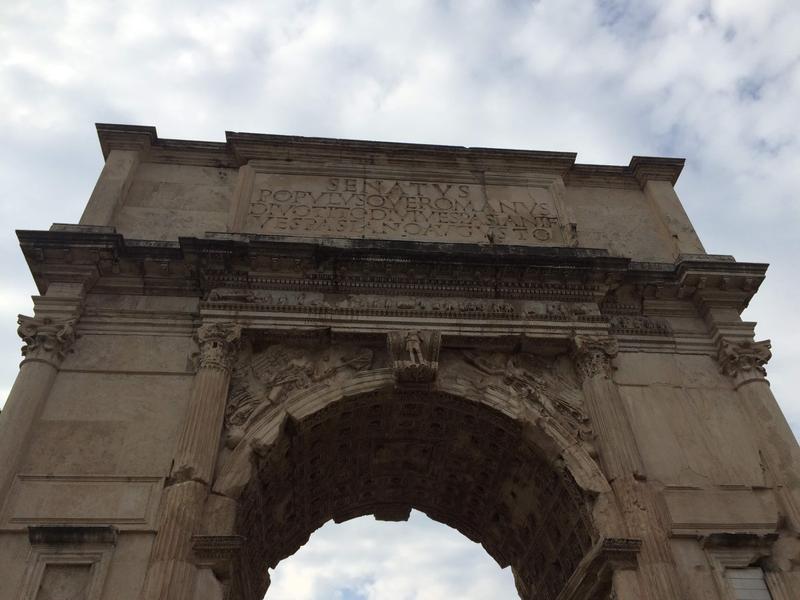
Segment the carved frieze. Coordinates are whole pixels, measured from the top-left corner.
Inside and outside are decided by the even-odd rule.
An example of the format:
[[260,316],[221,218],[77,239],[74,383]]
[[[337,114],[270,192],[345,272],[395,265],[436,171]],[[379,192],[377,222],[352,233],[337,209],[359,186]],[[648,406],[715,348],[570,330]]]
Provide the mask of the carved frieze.
[[200,349],[198,357],[198,368],[204,368],[227,370],[231,368],[235,353],[241,334],[241,327],[235,323],[225,322],[223,323],[211,323],[205,324],[198,328],[195,337]]
[[441,342],[441,333],[433,331],[406,330],[389,332],[387,336],[387,344],[397,382],[416,383],[432,382],[435,378],[438,370],[438,361]]
[[664,318],[653,317],[638,315],[614,315],[609,318],[611,332],[615,334],[634,335],[652,335],[667,336],[672,335],[672,328],[668,320]]
[[576,335],[572,341],[572,355],[577,373],[582,380],[592,378],[597,376],[610,377],[613,369],[612,361],[618,352],[618,344],[615,338],[604,336],[594,336]]
[[246,340],[237,358],[232,375],[228,404],[226,410],[226,443],[230,448],[236,445],[263,410],[283,404],[292,393],[319,385],[332,385],[343,382],[357,372],[370,368],[373,362],[373,351],[368,348],[347,344],[332,344],[328,342],[316,346],[275,343],[256,349],[250,340]]
[[727,376],[736,377],[752,375],[766,376],[765,364],[771,359],[771,342],[767,340],[757,342],[748,340],[740,341],[722,339],[720,346],[718,358],[721,370]]
[[364,294],[328,294],[312,291],[291,291],[229,288],[220,287],[212,290],[207,297],[206,304],[210,307],[224,309],[256,310],[274,312],[307,312],[313,314],[345,314],[398,315],[420,317],[453,317],[461,319],[493,319],[539,321],[574,321],[593,322],[602,320],[596,304],[592,302],[578,301],[542,301],[447,297]]
[[76,319],[55,320],[47,317],[42,318],[30,317],[23,315],[18,315],[18,328],[17,332],[25,344],[21,350],[22,354],[26,359],[35,360],[44,360],[50,362],[60,362],[71,348],[76,338],[75,325]]

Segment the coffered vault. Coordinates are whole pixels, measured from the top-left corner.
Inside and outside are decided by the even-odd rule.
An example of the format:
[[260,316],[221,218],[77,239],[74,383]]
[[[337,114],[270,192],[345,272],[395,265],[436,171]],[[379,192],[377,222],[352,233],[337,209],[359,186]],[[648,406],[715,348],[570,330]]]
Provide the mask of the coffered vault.
[[753,326],[739,317],[765,276],[766,266],[706,253],[672,189],[683,161],[635,156],[627,167],[576,164],[574,154],[431,146],[229,133],[224,143],[163,140],[149,127],[97,125],[106,164],[79,223],[17,233],[37,288],[34,317],[19,317],[24,362],[0,419],[0,597],[40,599],[66,590],[84,599],[260,599],[269,586],[268,569],[296,551],[324,522],[371,514],[380,519],[405,520],[413,507],[479,541],[499,565],[512,567],[521,599],[734,599],[743,585],[762,598],[800,598],[798,447],[764,379],[770,343],[753,341]]

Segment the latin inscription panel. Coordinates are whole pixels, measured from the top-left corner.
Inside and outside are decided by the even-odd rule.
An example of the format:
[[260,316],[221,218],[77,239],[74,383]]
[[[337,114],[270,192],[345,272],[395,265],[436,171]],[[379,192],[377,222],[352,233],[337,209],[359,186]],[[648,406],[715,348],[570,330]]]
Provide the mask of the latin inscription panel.
[[370,238],[427,241],[536,245],[564,245],[562,222],[551,191],[546,187],[493,185],[388,179],[267,174],[259,173],[255,179],[245,224],[245,232],[279,235]]

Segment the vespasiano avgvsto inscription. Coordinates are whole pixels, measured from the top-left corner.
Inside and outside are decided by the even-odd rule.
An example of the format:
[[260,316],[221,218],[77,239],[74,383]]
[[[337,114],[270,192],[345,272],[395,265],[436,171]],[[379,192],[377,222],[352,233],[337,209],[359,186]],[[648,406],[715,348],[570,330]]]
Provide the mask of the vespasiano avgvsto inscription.
[[260,177],[249,208],[246,230],[272,234],[302,233],[308,235],[352,235],[375,238],[484,242],[489,238],[495,243],[534,245],[562,240],[561,221],[550,192],[544,188],[401,180],[342,177],[266,175]]

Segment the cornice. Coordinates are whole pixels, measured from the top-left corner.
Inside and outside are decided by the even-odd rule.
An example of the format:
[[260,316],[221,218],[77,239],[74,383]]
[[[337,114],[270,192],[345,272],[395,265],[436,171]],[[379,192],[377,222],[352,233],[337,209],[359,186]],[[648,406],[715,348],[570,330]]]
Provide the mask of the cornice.
[[684,163],[684,159],[634,156],[627,166],[576,164],[577,153],[356,140],[234,132],[225,132],[225,142],[213,142],[159,138],[155,127],[98,123],[96,127],[104,157],[114,149],[139,150],[147,161],[235,168],[248,164],[259,164],[261,168],[286,168],[304,172],[312,172],[321,165],[328,171],[342,168],[351,171],[396,173],[405,177],[423,177],[427,172],[440,179],[443,174],[462,180],[477,177],[498,183],[534,181],[542,175],[563,179],[568,185],[633,189],[643,188],[648,180],[663,180],[675,185]]
[[684,257],[677,263],[638,263],[608,254],[607,250],[348,239],[315,239],[235,234],[210,234],[205,238],[181,238],[178,243],[128,240],[106,228],[60,225],[49,231],[18,231],[19,242],[41,294],[51,282],[92,278],[95,292],[112,293],[188,295],[203,298],[213,289],[274,290],[347,294],[369,294],[579,302],[603,302],[609,291],[625,284],[639,288],[641,299],[649,303],[687,301],[743,309],[764,278],[767,264],[734,262],[730,257]]
[[633,156],[629,164],[628,169],[643,188],[648,181],[666,181],[674,186],[685,164],[685,159],[680,158]]

